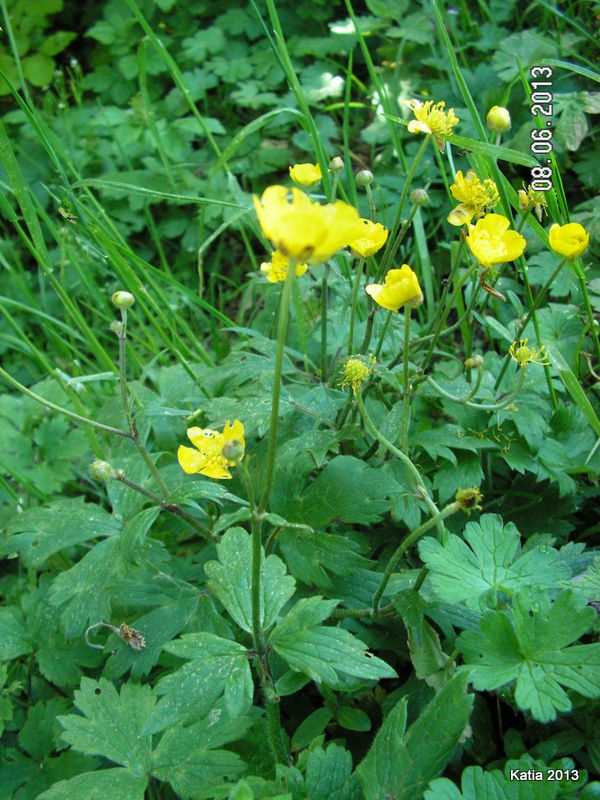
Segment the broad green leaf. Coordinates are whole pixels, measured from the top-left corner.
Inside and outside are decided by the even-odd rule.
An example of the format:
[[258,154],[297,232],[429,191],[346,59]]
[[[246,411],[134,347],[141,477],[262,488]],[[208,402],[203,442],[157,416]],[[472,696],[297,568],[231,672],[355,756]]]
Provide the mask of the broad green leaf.
[[445,463],[436,471],[433,484],[435,489],[439,492],[440,502],[447,502],[460,489],[479,486],[484,477],[480,457],[475,454],[461,454],[456,465]]
[[349,800],[353,795],[352,788],[358,789],[357,777],[352,775],[352,757],[349,751],[338,744],[332,743],[325,749],[318,747],[312,750],[308,756],[305,779],[306,791],[306,797],[312,800]]
[[19,733],[19,745],[36,761],[40,763],[56,749],[56,739],[55,735],[56,719],[58,715],[69,710],[71,703],[64,697],[54,697],[47,701],[40,700],[28,710],[26,720]]
[[247,731],[251,723],[250,718],[242,717],[232,720],[220,720],[217,711],[215,715],[188,727],[174,726],[164,733],[152,757],[152,775],[162,780],[169,782],[177,794],[182,797],[211,798],[215,796],[210,788],[236,778],[243,770],[245,765],[241,758],[235,753],[217,748],[221,745],[242,737]]
[[356,552],[360,546],[350,538],[307,529],[302,530],[290,529],[282,531],[279,535],[279,545],[289,567],[295,577],[307,584],[322,587],[331,587],[331,582],[325,570],[329,570],[336,575],[351,575],[357,569],[368,568],[370,561]]
[[93,798],[97,800],[144,800],[147,783],[146,777],[133,774],[130,770],[122,768],[110,768],[83,773],[65,781],[60,781],[38,796],[36,800],[89,800]]
[[361,460],[351,456],[336,456],[327,465],[318,476],[301,495],[300,502],[301,521],[316,528],[326,525],[334,519],[365,525],[379,521],[382,515],[390,509],[392,504],[391,497],[398,493],[399,487],[390,475],[367,465]]
[[468,722],[474,699],[473,695],[466,695],[467,676],[457,676],[440,691],[420,713],[415,723],[406,732],[406,699],[400,700],[385,719],[368,753],[356,770],[364,792],[365,800],[386,800],[391,797],[407,800],[420,800],[428,783],[444,769],[461,737]]
[[269,641],[274,650],[294,669],[305,673],[318,683],[323,680],[329,684],[335,685],[339,675],[348,675],[360,678],[377,680],[381,678],[396,676],[396,672],[386,663],[368,652],[364,644],[345,629],[318,625],[318,622],[326,618],[338,602],[317,597],[301,599],[272,631]]
[[513,612],[503,611],[491,612],[482,618],[479,632],[465,631],[458,637],[456,646],[465,656],[465,669],[470,672],[470,679],[477,690],[491,690],[515,681],[515,699],[520,709],[530,711],[533,717],[540,722],[548,722],[556,718],[558,712],[569,712],[572,706],[570,698],[562,687],[575,689],[581,695],[594,698],[600,696],[600,643],[567,646],[582,636],[594,623],[596,612],[568,590],[562,592],[552,604],[545,593],[536,592],[534,596],[524,590],[516,597]]
[[55,64],[54,59],[39,52],[23,58],[22,63],[23,73],[29,82],[38,87],[51,83],[53,77]]
[[[243,713],[250,707],[254,688],[246,648],[236,642],[222,638],[210,633],[191,633],[166,644],[163,649],[181,658],[190,659],[189,663],[172,671],[159,680],[155,689],[157,694],[162,696],[144,729],[144,734],[156,733],[178,722],[197,718],[208,713],[224,693],[226,708],[232,717]],[[194,703],[190,703],[190,697],[196,698]]]
[[118,677],[130,669],[132,678],[139,679],[148,675],[157,662],[164,645],[172,640],[197,612],[198,606],[197,594],[180,594],[141,617],[128,620],[128,624],[138,630],[145,637],[146,645],[143,650],[137,651],[120,641],[117,650],[107,661],[103,673],[109,680]]
[[91,503],[85,503],[82,497],[77,498],[63,498],[44,506],[33,507],[20,514],[15,515],[7,527],[8,539],[3,546],[3,552],[15,551],[20,554],[25,567],[39,568],[52,555],[67,547],[98,537],[108,537],[119,533],[123,525],[99,505]]
[[143,735],[142,731],[154,708],[156,699],[150,687],[129,683],[123,684],[119,694],[112,683],[103,678],[98,681],[83,677],[80,689],[74,692],[75,705],[84,716],[73,714],[57,717],[64,730],[61,737],[76,750],[88,755],[100,755],[129,768],[137,776],[147,774],[150,766],[151,738]]
[[[528,756],[516,761],[507,762],[503,773],[496,769],[484,772],[480,766],[468,766],[462,773],[460,790],[449,778],[439,778],[432,781],[424,794],[424,800],[480,800],[484,798],[488,800],[554,800],[558,795],[561,785],[559,781],[551,781],[546,779],[548,767],[542,761],[534,761]],[[540,773],[544,776],[542,780],[524,780],[510,778],[510,769],[522,771],[533,770]]]
[[[217,546],[218,560],[205,563],[205,571],[209,586],[226,608],[231,616],[244,631],[252,632],[251,570],[252,558],[252,542],[251,535],[241,528],[230,528]],[[268,628],[274,623],[282,607],[291,597],[295,590],[295,579],[286,574],[285,563],[278,557],[272,554],[265,558],[261,547],[259,615],[262,629]]]
[[419,553],[430,572],[428,577],[438,597],[447,603],[462,603],[475,610],[497,605],[499,591],[513,597],[523,586],[535,584],[545,589],[555,586],[557,582],[571,577],[571,570],[561,559],[559,551],[545,546],[534,547],[520,554],[520,534],[512,522],[503,527],[502,520],[498,515],[484,514],[479,521],[466,523],[463,539],[452,535],[444,546],[432,537],[426,537],[419,542]]
[[20,609],[14,608],[4,608],[0,610],[0,661],[11,660],[28,653],[32,651],[33,647],[31,637],[26,628],[21,620],[22,616]]
[[369,731],[371,728],[371,721],[369,717],[365,712],[358,708],[354,708],[347,706],[342,706],[337,710],[336,719],[339,725],[345,729],[357,731]]
[[39,48],[39,52],[47,56],[53,56],[61,52],[77,37],[76,33],[65,31],[58,31],[45,38]]

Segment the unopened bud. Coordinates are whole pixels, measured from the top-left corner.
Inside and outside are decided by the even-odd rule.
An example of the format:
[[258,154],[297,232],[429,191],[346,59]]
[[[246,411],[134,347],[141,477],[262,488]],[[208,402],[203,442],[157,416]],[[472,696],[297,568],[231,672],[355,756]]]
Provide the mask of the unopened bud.
[[330,161],[329,166],[329,171],[336,172],[341,171],[344,167],[344,163],[342,157],[336,156]]
[[465,360],[465,366],[469,369],[475,368],[478,369],[483,365],[484,361],[482,356],[478,354],[470,357]]
[[498,133],[503,133],[507,131],[511,128],[511,119],[510,114],[507,108],[498,106],[493,106],[488,112],[486,120],[488,129],[489,129]]
[[96,460],[89,466],[89,474],[94,480],[103,481],[115,478],[117,473],[114,469],[108,462],[100,460]]
[[418,206],[423,206],[429,202],[429,198],[428,194],[425,189],[421,188],[415,188],[411,193],[409,197],[411,204]]
[[373,181],[373,173],[369,170],[364,169],[358,172],[355,179],[357,185],[363,187],[370,185]]
[[111,299],[114,305],[119,308],[124,309],[128,308],[134,304],[135,300],[134,296],[130,293],[126,291],[121,290],[114,293]]
[[238,439],[232,439],[224,443],[221,452],[226,460],[235,464],[242,460],[245,452],[244,443]]
[[469,515],[474,510],[481,510],[481,506],[480,504],[483,499],[483,495],[478,488],[459,489],[455,496],[455,501],[463,511]]
[[110,330],[114,333],[120,338],[123,336],[124,330],[124,326],[122,322],[115,320],[109,326]]

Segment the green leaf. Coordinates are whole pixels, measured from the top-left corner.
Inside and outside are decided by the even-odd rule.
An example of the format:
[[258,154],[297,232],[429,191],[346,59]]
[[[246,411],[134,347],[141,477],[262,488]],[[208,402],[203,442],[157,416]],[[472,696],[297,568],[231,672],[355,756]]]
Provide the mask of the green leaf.
[[367,568],[371,562],[357,553],[359,545],[350,538],[305,529],[299,530],[287,529],[279,534],[279,545],[290,570],[295,577],[307,584],[322,587],[331,587],[331,582],[325,570],[326,569],[337,575],[352,575],[356,569]]
[[308,746],[315,738],[323,733],[327,726],[334,716],[333,710],[327,707],[323,707],[317,709],[308,715],[300,724],[292,736],[292,746],[298,750]]
[[600,420],[597,415],[587,397],[580,383],[569,367],[557,346],[553,344],[547,344],[547,350],[548,356],[552,364],[557,371],[563,383],[574,401],[581,410],[590,425],[596,434],[600,437]]
[[318,622],[328,617],[338,601],[326,600],[319,596],[300,600],[274,629],[269,638],[269,642],[277,653],[294,669],[305,673],[318,683],[323,680],[330,685],[335,685],[339,675],[349,675],[360,678],[377,680],[383,678],[396,676],[396,672],[385,662],[367,652],[365,645],[345,629],[334,627],[319,626]]
[[439,493],[440,502],[447,502],[460,489],[479,486],[484,477],[480,457],[475,454],[461,454],[457,464],[445,463],[436,471],[433,486]]
[[46,38],[39,48],[39,52],[47,56],[53,56],[61,52],[69,45],[71,41],[77,37],[77,34],[73,32],[63,31],[57,31]]
[[93,798],[97,800],[144,800],[147,783],[146,777],[132,774],[130,770],[122,768],[110,768],[83,773],[65,781],[60,781],[38,796],[36,800],[89,800]]
[[220,711],[216,711],[215,715],[188,727],[174,726],[164,733],[152,757],[152,775],[164,781],[168,781],[180,797],[211,798],[216,795],[211,791],[211,787],[236,778],[244,769],[245,764],[237,754],[226,750],[214,749],[221,745],[242,737],[250,727],[251,720],[245,716],[234,720],[221,720],[219,716]]
[[365,800],[387,800],[390,796],[407,800],[420,800],[428,783],[444,769],[461,737],[468,722],[474,699],[473,695],[466,695],[467,675],[456,677],[435,696],[420,713],[416,722],[406,732],[406,698],[401,699],[387,716],[368,753],[356,770],[364,791]]
[[335,456],[303,493],[300,499],[300,520],[315,528],[324,527],[334,519],[340,519],[345,522],[367,525],[381,520],[381,515],[391,508],[392,502],[390,498],[400,491],[398,485],[390,475],[369,466],[359,459],[349,456]]
[[28,653],[33,649],[31,638],[27,630],[21,621],[22,615],[19,609],[15,608],[4,608],[0,610],[0,660],[11,660]]
[[40,52],[25,57],[22,62],[23,73],[29,82],[38,87],[42,87],[50,83],[53,77],[55,64],[54,59]]
[[39,764],[56,749],[55,729],[57,715],[70,709],[70,702],[61,697],[55,697],[46,702],[41,700],[28,710],[26,720],[19,733],[19,745],[36,760]]
[[335,743],[330,743],[326,749],[318,747],[311,751],[307,760],[305,780],[306,788],[306,797],[312,800],[350,800],[352,788],[357,782],[356,777],[352,775],[352,757],[349,751]]
[[594,623],[596,612],[568,590],[562,592],[552,605],[546,594],[522,590],[516,597],[512,614],[506,611],[491,612],[482,618],[479,632],[465,631],[458,637],[456,646],[465,655],[465,669],[470,671],[473,686],[478,690],[491,690],[516,680],[515,699],[520,709],[531,711],[532,717],[541,722],[548,722],[556,718],[558,712],[571,711],[571,700],[562,687],[572,688],[585,697],[596,697],[600,695],[600,643],[567,646],[583,635]]
[[104,20],[100,20],[87,30],[86,36],[94,38],[98,41],[105,45],[109,45],[113,43],[118,34],[117,30],[108,22]]
[[[439,778],[432,781],[424,794],[424,800],[480,800],[484,798],[488,800],[552,800],[558,795],[561,785],[559,781],[546,780],[547,770],[545,763],[526,757],[518,761],[506,762],[504,774],[497,769],[484,772],[480,766],[469,766],[461,774],[461,791],[449,778]],[[524,771],[531,769],[542,773],[544,780],[511,780],[509,776],[512,768]]]
[[[226,608],[231,616],[244,631],[252,632],[251,572],[250,567],[252,560],[252,542],[251,535],[241,528],[230,528],[217,546],[219,561],[211,561],[204,564],[209,586]],[[260,589],[259,608],[260,624],[263,629],[270,627],[275,621],[284,604],[291,598],[295,590],[295,579],[286,574],[285,563],[278,557],[272,554],[265,558],[261,547]]]
[[74,692],[74,703],[84,716],[72,714],[57,718],[64,729],[62,738],[76,750],[88,755],[100,755],[129,768],[137,776],[147,774],[150,767],[151,740],[149,736],[143,736],[142,731],[154,708],[156,699],[150,687],[128,683],[122,684],[120,695],[114,685],[102,677],[98,682],[84,677],[81,682],[81,689]]
[[443,545],[432,537],[427,537],[418,544],[420,556],[430,571],[428,578],[439,598],[448,603],[464,603],[467,607],[478,610],[497,605],[499,591],[512,596],[526,585],[535,584],[543,588],[552,588],[559,580],[568,580],[571,576],[571,570],[563,563],[557,550],[544,546],[530,548],[524,553],[519,553],[520,534],[512,522],[503,527],[502,520],[498,515],[484,514],[478,522],[468,522],[465,528],[464,540],[454,535]]
[[526,69],[529,65],[544,63],[539,60],[551,56],[556,52],[555,43],[538,34],[534,28],[509,35],[500,43],[499,47],[492,57],[492,66],[502,81],[511,82],[519,73],[521,66]]
[[[220,697],[224,694],[226,707],[231,717],[242,714],[252,705],[253,684],[246,648],[236,642],[222,638],[210,633],[190,633],[165,645],[163,649],[179,657],[190,659],[189,663],[171,672],[159,680],[156,686],[156,693],[162,696],[153,713],[144,727],[144,734],[153,734],[181,721],[196,719],[208,713]],[[190,697],[196,698],[194,703],[190,703]]]
[[336,713],[336,719],[340,726],[346,729],[365,732],[371,730],[371,722],[370,718],[365,712],[358,708],[354,708],[347,706],[341,706]]
[[[7,528],[8,539],[2,547],[2,552],[17,552],[21,555],[24,565],[36,569],[43,565],[49,557],[67,547],[98,537],[108,537],[120,533],[122,524],[100,506],[92,503],[85,503],[82,497],[76,498],[62,498],[45,506],[34,507],[14,516]],[[57,525],[57,518],[62,524]]]

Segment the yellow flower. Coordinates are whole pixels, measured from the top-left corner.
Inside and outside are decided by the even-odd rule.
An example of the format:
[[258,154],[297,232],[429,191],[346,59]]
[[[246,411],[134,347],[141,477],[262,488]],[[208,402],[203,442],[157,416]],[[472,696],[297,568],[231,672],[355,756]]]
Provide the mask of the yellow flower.
[[[235,420],[232,426],[227,420],[222,433],[211,429],[205,429],[194,427],[187,429],[187,435],[195,448],[180,446],[178,450],[178,461],[183,470],[188,474],[195,474],[199,473],[215,479],[227,479],[231,478],[228,468],[234,465],[243,458],[245,445],[244,434],[244,426],[239,420]],[[233,450],[238,457],[232,460]]]
[[397,311],[405,305],[413,306],[421,303],[424,298],[416,275],[409,265],[404,264],[400,269],[393,269],[388,271],[383,285],[379,284],[370,284],[365,287],[365,290],[377,304],[389,310]]
[[507,131],[511,128],[511,119],[509,111],[505,107],[493,106],[488,112],[486,120],[488,129],[489,129],[498,133],[503,133]]
[[362,229],[360,235],[349,243],[354,255],[359,257],[366,258],[376,253],[386,243],[388,236],[388,229],[380,223],[374,223],[370,220],[366,219],[359,219],[362,225]]
[[445,112],[445,102],[439,102],[435,104],[430,99],[423,104],[417,99],[412,99],[405,102],[413,112],[416,118],[408,123],[408,131],[412,133],[423,133],[432,135],[440,151],[444,150],[444,140],[452,134],[452,129],[459,121],[452,108]]
[[564,256],[570,261],[581,255],[588,248],[590,235],[580,223],[571,223],[561,226],[553,223],[549,231],[549,236],[550,246],[553,251]]
[[513,342],[509,349],[509,353],[512,359],[517,362],[523,370],[529,363],[534,363],[542,365],[549,365],[545,351],[545,345],[539,349],[527,347],[528,339],[522,339],[517,342]]
[[523,189],[518,190],[519,208],[525,213],[533,209],[537,219],[541,222],[543,213],[546,211],[547,203],[544,192],[535,190],[530,186],[525,187],[525,183],[523,183]]
[[367,357],[363,356],[352,356],[348,358],[344,366],[343,377],[340,383],[341,387],[350,385],[355,393],[369,376],[373,373],[376,362],[376,358],[371,355]]
[[495,182],[490,179],[486,179],[482,182],[473,170],[468,170],[465,177],[460,169],[456,174],[455,183],[450,186],[450,190],[455,199],[460,201],[459,205],[448,215],[447,220],[450,224],[457,226],[469,223],[473,217],[481,217],[486,207],[491,209],[497,204],[499,197]]
[[472,253],[481,265],[488,268],[501,263],[512,261],[522,255],[526,244],[525,238],[515,231],[508,230],[510,223],[506,217],[493,213],[485,216],[474,225],[469,225],[469,235],[465,238]]
[[[272,283],[285,280],[288,273],[289,259],[277,250],[272,253],[272,261],[262,263],[259,270],[266,275],[268,281]],[[296,276],[304,274],[307,270],[307,265],[303,263],[297,263],[295,271]]]
[[304,163],[302,164],[297,164],[289,168],[289,172],[290,176],[294,182],[302,186],[312,186],[319,182],[322,178],[321,166],[317,164]]
[[291,188],[291,203],[288,198],[289,192],[287,188],[275,185],[267,188],[263,193],[260,200],[254,195],[254,204],[261,227],[265,235],[284,256],[312,264],[317,264],[326,261],[335,253],[361,234],[361,228],[358,212],[352,207],[340,201],[325,205],[314,202],[298,188]]

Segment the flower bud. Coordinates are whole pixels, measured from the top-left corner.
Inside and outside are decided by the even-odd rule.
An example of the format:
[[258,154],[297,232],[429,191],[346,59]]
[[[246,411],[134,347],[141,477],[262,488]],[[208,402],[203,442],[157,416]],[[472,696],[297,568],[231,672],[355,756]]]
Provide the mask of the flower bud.
[[120,338],[123,336],[124,327],[123,322],[115,320],[109,325],[109,329],[114,333]]
[[511,128],[511,119],[510,114],[507,108],[498,106],[493,106],[488,112],[486,120],[488,129],[489,129],[498,133],[503,133],[507,131]]
[[423,206],[429,202],[429,197],[426,191],[422,188],[415,188],[411,193],[409,197],[411,204],[418,206]]
[[244,443],[238,439],[232,439],[225,442],[222,448],[221,453],[224,458],[233,465],[241,461],[245,453]]
[[103,481],[115,478],[117,473],[114,469],[108,462],[100,460],[96,460],[89,466],[89,474],[94,480]]
[[483,499],[483,495],[478,488],[459,489],[455,496],[455,501],[462,510],[469,515],[474,510],[481,510],[481,506],[480,504]]
[[369,170],[364,169],[358,172],[355,179],[357,185],[363,187],[370,185],[373,181],[373,173]]
[[121,290],[114,293],[111,299],[114,305],[121,309],[126,309],[133,305],[135,301],[134,296],[130,293],[126,291]]
[[470,357],[465,360],[465,366],[469,369],[475,368],[479,368],[483,365],[484,361],[482,356],[478,354]]
[[330,161],[329,166],[329,171],[336,172],[341,171],[344,167],[344,163],[342,157],[336,156]]

